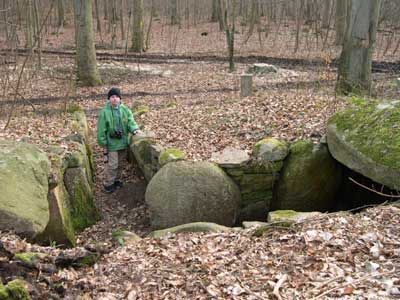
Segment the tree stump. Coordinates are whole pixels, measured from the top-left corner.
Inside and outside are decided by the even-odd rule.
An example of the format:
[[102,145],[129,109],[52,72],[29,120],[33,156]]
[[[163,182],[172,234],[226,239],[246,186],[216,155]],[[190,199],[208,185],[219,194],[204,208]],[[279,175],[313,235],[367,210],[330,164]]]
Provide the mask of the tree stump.
[[252,94],[252,74],[242,74],[241,77],[241,84],[240,95],[243,99],[243,97],[251,96]]

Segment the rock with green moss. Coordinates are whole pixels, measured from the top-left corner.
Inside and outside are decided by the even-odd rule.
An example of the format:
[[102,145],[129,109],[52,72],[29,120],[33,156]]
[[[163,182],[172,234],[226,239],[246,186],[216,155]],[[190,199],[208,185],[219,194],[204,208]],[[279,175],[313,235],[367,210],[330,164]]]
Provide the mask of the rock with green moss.
[[135,244],[135,243],[140,241],[142,238],[133,232],[121,230],[116,230],[112,232],[112,236],[115,241],[116,241],[122,246]]
[[160,168],[159,161],[160,154],[163,150],[163,148],[157,144],[154,139],[146,136],[133,136],[131,139],[130,149],[136,162],[143,173],[147,181],[150,181]]
[[227,226],[232,226],[235,222],[237,216],[240,199],[240,191],[234,182],[217,166],[208,162],[200,162],[178,161],[164,166],[152,179],[147,187],[145,198],[150,210],[152,227],[156,229],[161,229],[194,222],[211,222]]
[[17,260],[18,260],[31,267],[35,267],[39,261],[41,255],[43,254],[39,253],[31,252],[26,252],[24,253],[19,253],[15,254],[14,259]]
[[[75,246],[76,242],[75,235],[75,230],[72,221],[70,206],[70,199],[62,180],[57,186],[49,191],[48,198],[50,209],[50,219],[43,233],[37,236],[36,241],[42,244],[51,244],[56,243],[58,246],[67,247]],[[62,174],[58,175],[62,178]]]
[[274,196],[272,204],[272,209],[292,209],[298,211],[326,211],[332,209],[335,205],[335,197],[341,181],[341,170],[339,165],[331,156],[326,145],[322,144],[315,145],[310,141],[299,141],[290,146],[290,154],[286,161],[280,177],[274,188]]
[[135,116],[139,116],[146,113],[150,111],[150,110],[149,106],[145,105],[140,105],[138,106],[133,109],[133,113]]
[[161,238],[167,236],[171,234],[176,234],[186,232],[227,232],[231,231],[231,228],[217,224],[213,223],[205,222],[196,222],[192,223],[184,224],[177,226],[161,230],[154,231],[149,234],[150,237],[159,238]]
[[50,163],[46,154],[35,146],[27,143],[0,140],[0,180],[1,184],[0,203],[0,230],[12,230],[25,237],[32,239],[43,231],[49,220],[49,205],[47,200],[48,186],[48,178],[50,174]]
[[99,213],[96,207],[92,188],[87,178],[86,171],[82,168],[68,168],[64,175],[64,184],[69,196],[69,204],[72,225],[75,230],[80,231],[93,224],[99,219]]
[[[82,142],[80,143],[88,144],[89,142],[90,132],[89,127],[87,121],[86,115],[83,109],[78,105],[76,105],[67,111],[70,113],[68,120],[69,122],[69,128],[71,129],[72,133],[72,135],[68,138],[71,139],[77,139],[74,141]],[[72,136],[75,135],[75,137]]]
[[295,223],[302,222],[308,219],[310,219],[318,217],[322,215],[322,213],[320,212],[297,212],[293,210],[279,210],[277,211],[269,212],[268,215],[267,221],[270,223],[282,223],[288,225]]
[[160,168],[168,163],[186,159],[185,158],[185,154],[182,150],[175,148],[170,148],[163,150],[160,154],[159,158],[159,162]]
[[400,190],[400,101],[369,101],[361,99],[354,106],[338,113],[329,119],[327,129],[327,138],[329,149],[333,157],[344,165],[356,172],[361,174],[380,184],[384,185],[392,189]]
[[253,154],[258,161],[267,163],[268,162],[283,161],[288,154],[288,147],[286,142],[278,140],[274,138],[267,138],[258,142],[254,145]]
[[26,285],[24,281],[19,279],[15,279],[17,280],[10,281],[6,286],[2,286],[1,281],[0,284],[0,300],[29,300],[31,299],[29,294],[25,286]]

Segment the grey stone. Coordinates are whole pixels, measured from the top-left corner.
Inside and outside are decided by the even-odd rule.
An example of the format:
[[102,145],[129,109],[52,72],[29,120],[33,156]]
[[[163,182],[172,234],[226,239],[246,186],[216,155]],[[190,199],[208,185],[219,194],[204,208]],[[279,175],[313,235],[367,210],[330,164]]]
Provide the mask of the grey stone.
[[151,180],[146,190],[145,199],[150,211],[152,227],[156,229],[166,228],[188,223],[197,222],[211,222],[227,226],[232,226],[235,222],[237,216],[240,199],[240,191],[234,182],[217,166],[208,162],[199,162],[179,161],[177,162],[169,163],[159,170]]
[[186,232],[227,232],[231,231],[231,228],[217,224],[208,222],[196,222],[192,223],[184,224],[169,228],[161,230],[154,231],[149,234],[150,237],[159,238],[167,236],[171,234],[174,234]]
[[45,153],[33,145],[19,142],[0,140],[0,180],[1,184],[0,203],[0,230],[12,230],[25,237],[32,239],[43,231],[49,220],[49,204],[47,199],[48,189],[48,178],[50,174],[50,163]]
[[216,152],[212,153],[212,155],[211,159],[217,163],[220,167],[225,168],[235,168],[240,167],[244,165],[249,161],[250,157],[246,151],[230,147],[226,147],[222,152]]

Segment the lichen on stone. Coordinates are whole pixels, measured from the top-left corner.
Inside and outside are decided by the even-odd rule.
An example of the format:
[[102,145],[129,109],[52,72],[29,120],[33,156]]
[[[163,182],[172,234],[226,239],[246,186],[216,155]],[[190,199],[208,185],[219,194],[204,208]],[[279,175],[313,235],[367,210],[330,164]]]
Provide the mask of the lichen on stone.
[[355,148],[367,157],[383,165],[396,169],[400,169],[400,101],[383,101],[371,100],[369,101],[359,102],[350,108],[340,112],[335,115],[329,120],[328,124],[335,124],[338,131],[343,135],[345,140]]
[[175,148],[169,148],[167,149],[166,149],[162,152],[161,153],[159,157],[159,162],[160,166],[162,166],[170,162],[175,161],[182,160],[185,158],[185,154],[182,150]]

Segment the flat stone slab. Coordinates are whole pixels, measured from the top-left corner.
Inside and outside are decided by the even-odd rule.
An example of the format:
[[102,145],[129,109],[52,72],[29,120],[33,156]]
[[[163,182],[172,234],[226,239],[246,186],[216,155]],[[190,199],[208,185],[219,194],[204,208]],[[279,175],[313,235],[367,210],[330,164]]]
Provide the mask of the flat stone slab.
[[322,215],[322,213],[320,212],[297,212],[293,210],[279,210],[268,213],[268,220],[267,218],[268,223],[274,223],[278,222],[289,223],[296,223],[304,221],[308,219],[314,218]]
[[244,165],[250,160],[250,156],[249,155],[246,151],[230,147],[226,147],[222,152],[214,152],[212,155],[211,159],[217,163],[220,167],[225,168],[232,168],[239,167]]

